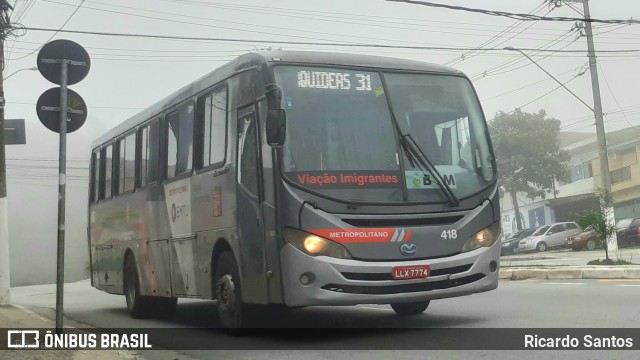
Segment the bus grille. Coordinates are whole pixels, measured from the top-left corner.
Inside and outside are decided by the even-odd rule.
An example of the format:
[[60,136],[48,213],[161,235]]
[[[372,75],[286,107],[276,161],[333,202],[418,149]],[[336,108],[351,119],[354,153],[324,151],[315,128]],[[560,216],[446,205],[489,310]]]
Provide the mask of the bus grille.
[[[382,273],[362,273],[342,272],[341,274],[347,279],[351,280],[370,281],[382,281],[393,280],[392,274],[390,272]],[[429,276],[433,276],[450,275],[460,273],[467,271],[472,267],[472,264],[464,265],[439,269],[432,269]]]
[[356,294],[378,295],[391,294],[406,293],[421,292],[446,289],[464,285],[477,281],[485,277],[485,274],[476,274],[453,280],[446,280],[413,284],[409,284],[382,286],[368,286],[346,285],[329,284],[322,287],[322,289],[336,292]]
[[418,218],[343,218],[342,221],[353,226],[360,227],[400,227],[423,226],[433,226],[450,225],[458,221],[464,217],[462,216],[446,216],[444,217]]

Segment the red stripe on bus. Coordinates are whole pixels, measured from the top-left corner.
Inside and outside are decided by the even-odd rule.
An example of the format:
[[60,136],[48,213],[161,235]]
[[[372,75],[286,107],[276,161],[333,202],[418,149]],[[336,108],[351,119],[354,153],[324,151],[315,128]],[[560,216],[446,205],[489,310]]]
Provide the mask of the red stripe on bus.
[[[389,242],[397,229],[391,228],[368,228],[366,229],[323,229],[309,230],[309,232],[327,239],[340,243],[372,243]],[[407,237],[405,234],[405,240]]]

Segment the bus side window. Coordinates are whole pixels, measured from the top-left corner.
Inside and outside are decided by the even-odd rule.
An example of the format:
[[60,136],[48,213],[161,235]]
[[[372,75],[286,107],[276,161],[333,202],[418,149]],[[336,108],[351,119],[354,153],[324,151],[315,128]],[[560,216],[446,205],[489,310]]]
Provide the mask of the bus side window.
[[130,191],[134,189],[135,149],[135,134],[130,134],[118,141],[118,182],[117,193],[119,194]]
[[215,92],[200,99],[203,107],[201,114],[200,127],[202,136],[201,140],[202,167],[207,167],[213,165],[220,165],[224,164],[226,152],[227,126],[227,90],[223,89]]
[[104,190],[102,199],[110,198],[112,195],[112,174],[113,168],[112,164],[113,160],[113,145],[108,145],[105,149],[105,166],[104,171],[105,169],[104,182]]
[[100,153],[99,149],[93,152],[92,165],[92,201],[96,202],[99,200],[100,192]]
[[167,131],[166,130],[167,138],[166,178],[169,179],[177,175],[191,171],[192,167],[193,143],[194,107],[194,103],[189,103],[171,114],[167,115],[166,121]]
[[159,123],[157,119],[150,124],[141,129],[140,134],[141,161],[139,166],[140,170],[140,186],[141,186],[158,181],[158,170],[159,142],[160,138],[159,131]]

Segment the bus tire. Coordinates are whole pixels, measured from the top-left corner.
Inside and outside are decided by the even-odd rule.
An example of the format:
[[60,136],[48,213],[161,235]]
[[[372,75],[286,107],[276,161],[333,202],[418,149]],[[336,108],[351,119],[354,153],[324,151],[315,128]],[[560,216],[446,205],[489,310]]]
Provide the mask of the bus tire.
[[147,318],[151,315],[150,312],[151,308],[150,307],[149,298],[140,295],[140,286],[137,268],[134,257],[132,255],[128,255],[125,260],[123,275],[124,280],[123,283],[124,292],[128,310],[131,317],[137,319]]
[[424,312],[428,307],[431,301],[426,301],[418,302],[398,303],[390,304],[392,308],[396,313],[398,315],[403,316],[416,315]]
[[240,335],[240,330],[247,325],[247,320],[248,316],[246,307],[242,302],[241,286],[239,279],[239,271],[233,255],[230,251],[226,251],[219,255],[216,261],[214,282],[217,305],[217,311],[222,327],[226,329],[232,335]]

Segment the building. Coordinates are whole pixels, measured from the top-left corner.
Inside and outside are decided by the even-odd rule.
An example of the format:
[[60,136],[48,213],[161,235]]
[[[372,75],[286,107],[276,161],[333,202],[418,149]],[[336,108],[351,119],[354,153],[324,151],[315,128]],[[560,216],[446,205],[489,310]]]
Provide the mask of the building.
[[[574,221],[577,214],[583,211],[594,210],[600,206],[593,190],[600,185],[600,171],[597,139],[595,133],[569,132],[559,134],[560,147],[570,152],[571,159],[569,163],[570,180],[566,183],[556,181],[557,195],[550,194],[545,198],[528,199],[524,194],[517,194],[518,203],[524,228],[535,227],[561,221]],[[640,125],[606,134],[612,187],[611,188],[614,199],[614,213],[616,219],[640,216],[640,166],[638,162],[638,153],[640,149]],[[503,232],[507,234],[515,232],[517,228],[512,199],[508,193],[501,197],[501,212]]]

